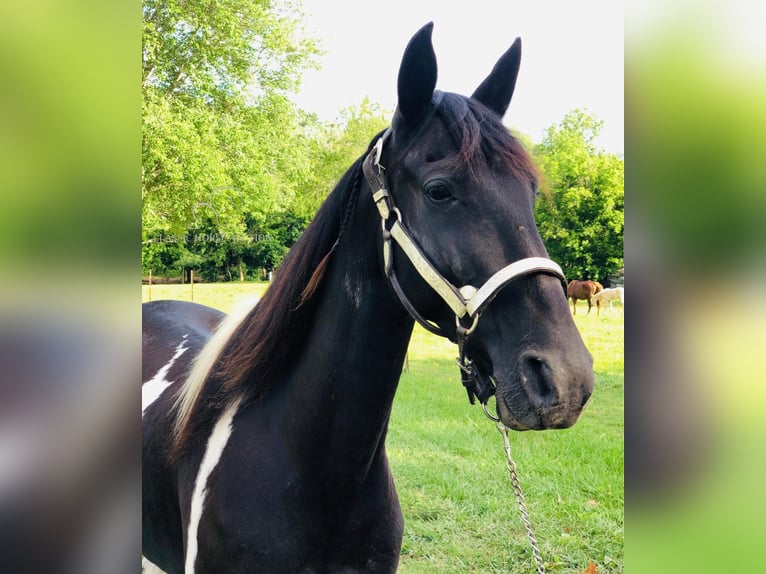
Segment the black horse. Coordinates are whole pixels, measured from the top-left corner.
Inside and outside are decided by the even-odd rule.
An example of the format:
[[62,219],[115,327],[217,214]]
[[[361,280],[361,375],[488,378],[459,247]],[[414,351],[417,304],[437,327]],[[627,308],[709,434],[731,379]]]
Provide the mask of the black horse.
[[241,318],[226,318],[190,366],[192,335],[178,331],[164,346],[172,366],[159,362],[149,370],[154,386],[143,417],[143,554],[167,573],[270,572],[395,572],[398,561],[404,523],[385,452],[385,440],[393,401],[414,321],[458,343],[463,380],[470,398],[483,402],[496,393],[498,418],[512,430],[564,428],[575,423],[593,388],[592,362],[568,311],[564,279],[557,265],[548,259],[533,218],[537,173],[527,152],[501,123],[516,84],[521,44],[517,39],[470,98],[436,91],[436,66],[429,23],[406,46],[398,77],[398,105],[390,129],[374,139],[367,153],[350,167],[284,262],[277,278],[258,305]]

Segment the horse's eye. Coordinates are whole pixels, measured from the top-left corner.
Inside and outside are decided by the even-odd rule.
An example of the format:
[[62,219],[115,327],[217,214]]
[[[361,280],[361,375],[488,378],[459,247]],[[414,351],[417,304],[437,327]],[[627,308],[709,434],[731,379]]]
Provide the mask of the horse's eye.
[[426,184],[423,189],[424,193],[433,201],[438,203],[440,202],[444,202],[452,198],[452,194],[448,186],[443,183],[444,182],[435,182]]

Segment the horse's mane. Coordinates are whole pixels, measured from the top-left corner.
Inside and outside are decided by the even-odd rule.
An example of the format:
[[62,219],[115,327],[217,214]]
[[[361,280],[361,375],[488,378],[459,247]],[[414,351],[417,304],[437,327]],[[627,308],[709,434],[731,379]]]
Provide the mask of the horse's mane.
[[263,396],[279,378],[280,372],[291,364],[290,357],[302,343],[311,326],[314,303],[312,296],[319,285],[356,201],[360,185],[363,155],[347,170],[298,241],[290,250],[276,273],[272,284],[259,302],[244,313],[227,317],[194,361],[187,379],[179,392],[171,451],[171,456],[178,456],[195,429],[194,414],[204,405],[218,412],[234,400],[248,401]]

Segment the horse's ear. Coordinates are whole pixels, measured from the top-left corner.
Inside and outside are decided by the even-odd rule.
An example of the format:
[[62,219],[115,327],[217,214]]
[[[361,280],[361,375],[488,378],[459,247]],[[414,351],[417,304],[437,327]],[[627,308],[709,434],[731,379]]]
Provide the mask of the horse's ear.
[[414,126],[422,116],[431,100],[436,83],[437,73],[436,59],[431,40],[433,23],[431,22],[421,28],[411,39],[405,49],[398,76],[398,110],[408,125]]
[[521,52],[521,39],[517,37],[511,46],[498,61],[489,75],[474,92],[471,97],[475,99],[496,112],[502,117],[505,113],[510,103],[514,90],[520,66]]

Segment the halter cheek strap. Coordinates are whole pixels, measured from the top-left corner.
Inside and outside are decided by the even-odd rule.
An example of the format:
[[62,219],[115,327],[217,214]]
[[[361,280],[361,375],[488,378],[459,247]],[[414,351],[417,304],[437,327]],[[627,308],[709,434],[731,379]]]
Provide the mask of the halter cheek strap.
[[[483,376],[466,354],[465,349],[468,336],[476,329],[480,315],[503,288],[516,278],[534,273],[546,273],[559,277],[566,293],[566,281],[562,270],[554,261],[543,257],[530,257],[513,262],[496,272],[479,288],[469,285],[458,288],[450,282],[431,264],[404,225],[401,212],[395,206],[385,184],[384,167],[379,164],[383,145],[390,134],[390,128],[381,136],[363,162],[363,171],[371,190],[373,199],[381,218],[383,241],[383,252],[385,273],[402,304],[412,317],[428,331],[457,342],[459,350],[458,365],[461,370],[463,383],[467,390],[469,399],[473,405],[476,396],[484,406],[494,391],[494,385],[489,377]],[[456,317],[456,330],[453,336],[422,316],[414,307],[403,291],[394,271],[392,241],[396,243],[426,283],[445,301]]]

